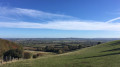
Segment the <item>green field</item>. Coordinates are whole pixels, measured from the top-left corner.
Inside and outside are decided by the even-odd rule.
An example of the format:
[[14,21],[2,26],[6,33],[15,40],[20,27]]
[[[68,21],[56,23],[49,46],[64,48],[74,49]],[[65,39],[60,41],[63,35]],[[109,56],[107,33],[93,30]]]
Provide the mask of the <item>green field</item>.
[[111,42],[108,43],[102,44],[96,46],[80,49],[82,50],[79,50],[67,53],[55,55],[51,55],[43,57],[42,57],[35,59],[23,60],[11,63],[7,63],[7,64],[0,65],[0,67],[120,67],[120,41],[115,41]]

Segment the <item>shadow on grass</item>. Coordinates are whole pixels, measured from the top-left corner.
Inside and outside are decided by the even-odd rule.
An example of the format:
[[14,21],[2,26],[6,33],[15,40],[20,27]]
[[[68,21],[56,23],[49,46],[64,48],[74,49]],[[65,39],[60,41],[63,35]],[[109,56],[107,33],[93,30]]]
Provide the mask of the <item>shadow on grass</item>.
[[102,55],[96,56],[85,57],[81,58],[76,58],[79,59],[83,59],[92,58],[101,57],[113,55],[119,55],[120,53],[119,51],[118,53],[114,53]]
[[116,48],[116,49],[107,50],[105,51],[101,51],[104,52],[115,51],[120,51],[120,48]]

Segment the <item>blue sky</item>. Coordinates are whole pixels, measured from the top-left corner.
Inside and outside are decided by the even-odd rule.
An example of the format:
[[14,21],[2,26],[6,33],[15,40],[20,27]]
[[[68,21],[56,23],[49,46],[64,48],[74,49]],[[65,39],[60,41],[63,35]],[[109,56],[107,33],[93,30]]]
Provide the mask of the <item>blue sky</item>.
[[120,38],[120,14],[120,0],[0,0],[0,38],[66,38],[70,37],[81,38]]

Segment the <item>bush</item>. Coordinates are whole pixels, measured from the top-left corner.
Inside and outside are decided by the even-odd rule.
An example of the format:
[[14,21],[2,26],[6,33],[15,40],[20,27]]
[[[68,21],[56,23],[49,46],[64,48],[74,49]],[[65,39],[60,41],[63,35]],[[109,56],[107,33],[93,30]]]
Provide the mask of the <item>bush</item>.
[[34,58],[38,58],[39,56],[43,56],[45,54],[43,53],[36,53],[38,54],[34,54],[33,57]]
[[63,50],[68,51],[69,49],[69,47],[68,46],[64,46],[63,49]]
[[33,55],[29,52],[24,52],[24,59],[30,59],[32,56]]
[[38,53],[37,56],[43,56],[45,54],[43,53]]
[[80,45],[79,44],[78,49],[81,49],[82,47],[82,45]]
[[101,42],[96,43],[99,44],[101,44]]
[[46,52],[54,52],[54,47],[52,46],[46,46],[45,49]]
[[58,50],[58,54],[62,54],[64,52],[62,50]]
[[33,58],[37,58],[38,57],[36,53],[35,55],[34,53]]
[[7,61],[14,59],[12,58],[18,58],[18,59],[23,57],[23,50],[17,49],[12,49],[4,53],[3,58],[6,62]]

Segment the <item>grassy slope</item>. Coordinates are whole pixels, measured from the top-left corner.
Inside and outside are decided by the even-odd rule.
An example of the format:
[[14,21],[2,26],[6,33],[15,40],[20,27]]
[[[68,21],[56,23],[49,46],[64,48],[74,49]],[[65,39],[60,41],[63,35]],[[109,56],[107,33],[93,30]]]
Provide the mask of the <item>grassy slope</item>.
[[111,42],[103,44],[96,46],[91,47],[82,49],[77,51],[72,52],[59,55],[50,56],[44,57],[42,57],[38,59],[32,59],[28,60],[20,61],[13,63],[3,65],[0,67],[119,67],[120,65],[120,41],[115,41]]

